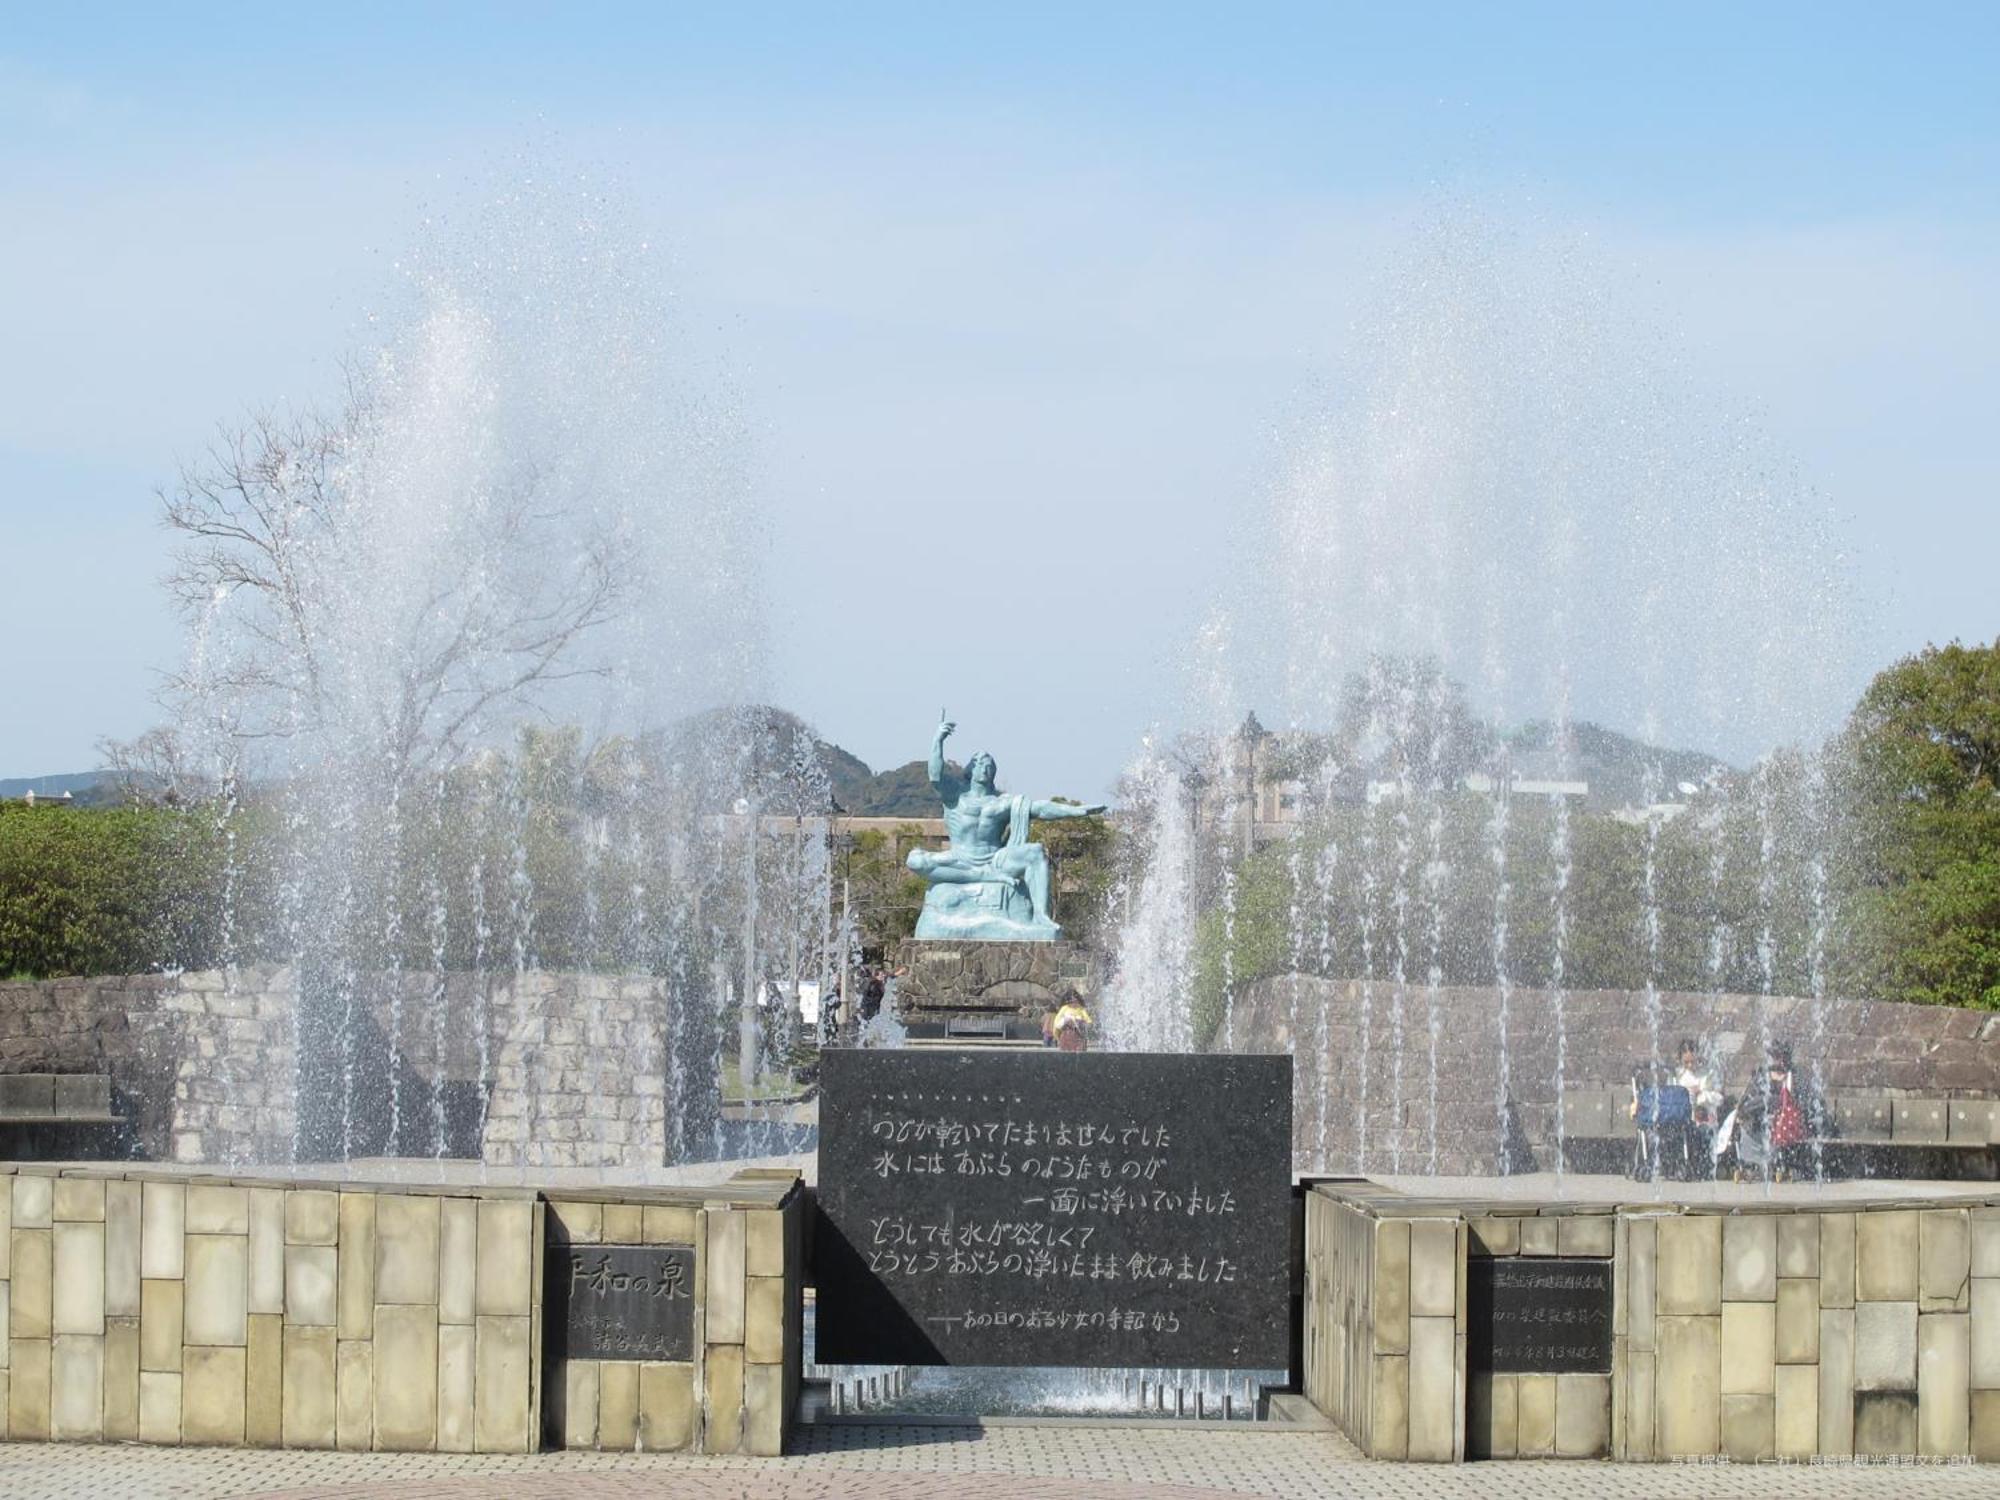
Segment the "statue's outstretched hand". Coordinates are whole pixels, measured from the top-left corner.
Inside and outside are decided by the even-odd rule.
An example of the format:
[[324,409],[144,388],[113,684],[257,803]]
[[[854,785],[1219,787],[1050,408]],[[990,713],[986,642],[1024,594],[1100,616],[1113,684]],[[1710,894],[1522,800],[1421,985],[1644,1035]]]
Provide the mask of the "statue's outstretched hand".
[[1083,810],[1084,815],[1088,816],[1104,814],[1108,809],[1108,804],[1099,804],[1095,805],[1086,806]]
[[955,732],[956,726],[955,722],[948,719],[941,719],[937,728],[936,737],[940,742]]

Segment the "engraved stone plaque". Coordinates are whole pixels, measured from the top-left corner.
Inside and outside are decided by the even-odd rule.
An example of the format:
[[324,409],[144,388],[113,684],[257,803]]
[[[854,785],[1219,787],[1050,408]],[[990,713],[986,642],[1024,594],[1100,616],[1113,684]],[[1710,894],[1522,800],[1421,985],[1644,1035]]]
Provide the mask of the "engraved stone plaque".
[[1272,1369],[1290,1365],[1292,1060],[1276,1056],[908,1050],[832,1050],[823,1055],[816,1236],[817,1356],[822,1363]]
[[677,1361],[693,1358],[694,1249],[684,1245],[561,1244],[550,1247],[546,1288],[549,1305],[548,1327],[559,1336],[558,1359]]
[[1468,1261],[1468,1368],[1477,1373],[1607,1373],[1611,1370],[1613,1285],[1610,1259],[1537,1257],[1474,1257]]

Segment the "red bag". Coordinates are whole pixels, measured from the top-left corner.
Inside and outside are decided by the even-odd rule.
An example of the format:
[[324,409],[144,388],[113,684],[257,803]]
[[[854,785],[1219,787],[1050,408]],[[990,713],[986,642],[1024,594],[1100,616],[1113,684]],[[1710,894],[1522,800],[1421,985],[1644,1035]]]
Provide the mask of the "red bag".
[[1779,1102],[1770,1130],[1770,1144],[1775,1149],[1782,1149],[1799,1144],[1807,1138],[1804,1119],[1791,1087],[1787,1084],[1781,1086]]

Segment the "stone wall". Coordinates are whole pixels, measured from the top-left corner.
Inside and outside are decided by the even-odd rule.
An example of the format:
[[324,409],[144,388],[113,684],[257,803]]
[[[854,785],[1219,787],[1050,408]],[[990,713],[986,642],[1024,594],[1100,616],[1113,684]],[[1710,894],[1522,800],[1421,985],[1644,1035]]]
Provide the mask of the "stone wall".
[[[796,1392],[804,1198],[792,1174],[699,1188],[564,1196],[555,1211],[532,1189],[440,1185],[409,1188],[277,1178],[226,1179],[106,1168],[18,1169],[0,1176],[0,1439],[447,1452],[533,1452],[548,1439],[578,1445],[777,1454]],[[695,1359],[681,1366],[544,1361],[544,1255],[551,1216],[567,1237],[614,1234],[638,1243],[692,1242],[695,1248]]]
[[[1565,998],[1561,1028],[1549,992],[1515,990],[1503,1039],[1498,992],[1482,988],[1443,988],[1431,997],[1422,987],[1286,976],[1266,978],[1247,989],[1215,1041],[1216,1050],[1292,1052],[1297,1063],[1295,1136],[1302,1161],[1322,1170],[1490,1175],[1506,1163],[1515,1172],[1556,1166],[1557,1073],[1580,1096],[1623,1084],[1655,1050],[1643,995],[1630,992],[1574,992]],[[1659,996],[1658,1046],[1670,1051],[1684,1035],[1697,1038],[1722,1067],[1726,1092],[1733,1096],[1749,1084],[1766,1038],[1790,1042],[1802,1069],[1815,1068],[1838,1111],[1842,1091],[1991,1099],[2000,1096],[2000,1013],[1880,1002],[1829,1001],[1819,1008],[1800,998],[1671,994]]]

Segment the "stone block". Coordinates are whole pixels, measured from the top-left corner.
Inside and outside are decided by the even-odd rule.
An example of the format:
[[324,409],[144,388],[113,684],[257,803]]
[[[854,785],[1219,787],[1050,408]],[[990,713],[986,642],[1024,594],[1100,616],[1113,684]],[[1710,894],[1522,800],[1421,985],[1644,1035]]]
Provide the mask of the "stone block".
[[338,1251],[334,1246],[292,1245],[285,1248],[285,1317],[293,1325],[334,1327],[338,1321]]
[[[0,1371],[7,1369],[8,1347],[12,1337],[10,1307],[11,1283],[0,1279]],[[0,1424],[0,1437],[4,1437],[4,1424]]]
[[[1655,1273],[1659,1314],[1680,1317],[1720,1313],[1721,1299],[1722,1219],[1712,1215],[1684,1215],[1656,1220]],[[1665,1390],[1665,1374],[1662,1370],[1662,1389]]]
[[184,1339],[189,1346],[242,1346],[246,1341],[248,1241],[245,1234],[190,1234],[187,1238],[187,1272],[185,1280]]
[[1918,1353],[1918,1453],[1928,1456],[1959,1456],[1969,1452],[1969,1401],[1968,1396],[1970,1320],[1966,1313],[1921,1313],[1917,1331]]
[[107,1317],[138,1317],[141,1313],[141,1183],[115,1180],[106,1184],[104,1305]]
[[1764,1463],[1775,1456],[1775,1416],[1773,1395],[1761,1394],[1725,1394],[1721,1397],[1720,1414],[1721,1451],[1734,1463]]
[[243,1347],[189,1347],[185,1350],[182,1377],[182,1436],[185,1443],[199,1445],[242,1446],[245,1438],[246,1352]]
[[50,1373],[50,1435],[54,1440],[99,1441],[103,1435],[104,1340],[102,1335],[56,1333],[52,1341]]
[[1619,1270],[1626,1310],[1626,1327],[1629,1345],[1633,1350],[1651,1352],[1656,1346],[1656,1311],[1657,1301],[1655,1220],[1634,1218],[1626,1222],[1624,1261]]
[[1922,1144],[1945,1142],[1948,1132],[1946,1100],[1933,1097],[1911,1098],[1897,1098],[1892,1101],[1892,1137],[1893,1141]]
[[1853,1308],[1822,1309],[1820,1323],[1819,1402],[1818,1424],[1820,1452],[1833,1456],[1851,1456],[1853,1449],[1853,1418],[1855,1315]]
[[246,1353],[245,1443],[251,1447],[274,1448],[282,1445],[283,1317],[275,1313],[252,1313],[248,1320]]
[[1655,1428],[1657,1405],[1655,1369],[1656,1357],[1654,1353],[1628,1350],[1625,1359],[1626,1396],[1624,1404],[1623,1447],[1613,1455],[1643,1461],[1655,1458]]
[[1778,1458],[1798,1461],[1808,1460],[1818,1451],[1819,1371],[1816,1365],[1781,1365],[1777,1370],[1774,1401],[1774,1451]]
[[177,1445],[181,1442],[182,1378],[179,1373],[142,1371],[139,1377],[138,1437],[141,1442],[156,1445]]
[[473,1325],[440,1323],[438,1334],[438,1415],[437,1450],[443,1452],[472,1452],[475,1440],[474,1420],[476,1392],[476,1333]]
[[104,1329],[104,1225],[101,1219],[93,1222],[56,1221],[52,1231],[52,1326],[54,1334],[101,1337]]
[[744,1330],[745,1358],[748,1363],[781,1363],[784,1358],[786,1287],[785,1278],[754,1276],[747,1279]]
[[551,1230],[552,1238],[568,1244],[590,1244],[603,1242],[603,1222],[602,1205],[598,1203],[550,1200],[548,1207],[554,1221]]
[[603,1242],[613,1244],[636,1244],[645,1242],[643,1206],[639,1205],[607,1204],[602,1205]]
[[1919,1300],[1923,1311],[1965,1311],[1970,1269],[1970,1217],[1964,1209],[1931,1209],[1920,1214]]
[[753,1365],[745,1367],[745,1413],[742,1452],[753,1456],[776,1457],[782,1455],[788,1414],[785,1392],[784,1372],[779,1366]]
[[1969,1425],[1970,1429],[1969,1453],[1977,1462],[2000,1463],[2000,1390],[1975,1390],[1970,1393]]
[[1975,1277],[2000,1279],[2000,1206],[1985,1206],[1971,1210],[1970,1274]]
[[373,1447],[373,1345],[368,1339],[338,1339],[336,1343],[336,1381],[335,1396],[336,1444],[341,1450],[368,1451]]
[[1769,1395],[1774,1392],[1775,1370],[1775,1302],[1734,1302],[1724,1301],[1720,1317],[1721,1343],[1721,1394],[1726,1395]]
[[1819,1360],[1820,1310],[1817,1297],[1818,1283],[1814,1278],[1781,1277],[1778,1281],[1775,1308],[1775,1352],[1779,1365],[1813,1364]]
[[[533,1410],[529,1316],[480,1315],[476,1318],[474,1435],[475,1451],[519,1453],[532,1449],[539,1414]],[[482,1232],[482,1251],[487,1237]]]
[[1854,1307],[1858,1234],[1856,1213],[1820,1215],[1821,1260],[1819,1301],[1822,1308],[1849,1308]]
[[11,1276],[11,1250],[13,1223],[11,1181],[0,1176],[0,1282],[6,1282]]
[[438,1326],[435,1307],[427,1304],[378,1304],[375,1315],[375,1368],[373,1385],[375,1446],[383,1451],[428,1452],[435,1446],[437,1431],[438,1365]]
[[1917,1429],[1917,1395],[1913,1392],[1887,1391],[1857,1391],[1854,1396],[1853,1451],[1857,1457],[1912,1456],[1916,1453]]
[[[371,1193],[342,1193],[338,1208],[339,1232],[337,1268],[337,1333],[341,1342],[371,1339],[373,1326],[375,1249],[377,1197]],[[343,1416],[343,1430],[348,1426]]]
[[[600,1365],[596,1361],[569,1360],[564,1362],[561,1387],[561,1404],[553,1430],[559,1445],[568,1449],[583,1449],[596,1447]],[[571,1240],[571,1244],[591,1242]]]
[[1970,1349],[1970,1385],[1975,1389],[2000,1389],[2000,1279],[1976,1278],[1969,1285]]
[[140,1353],[141,1369],[149,1372],[180,1373],[184,1338],[184,1282],[177,1280],[144,1280],[142,1284]]
[[1374,1231],[1373,1351],[1378,1354],[1406,1354],[1408,1349],[1410,1224],[1408,1220],[1387,1219],[1376,1222]]
[[1856,1301],[1915,1302],[1920,1290],[1920,1219],[1917,1211],[1891,1210],[1859,1213],[1856,1217]]
[[1561,1220],[1553,1215],[1525,1216],[1519,1220],[1520,1254],[1535,1256],[1552,1256],[1560,1253]]
[[211,1184],[192,1184],[187,1187],[186,1212],[186,1230],[187,1234],[247,1235],[249,1231],[249,1190],[242,1187]]
[[335,1330],[330,1325],[309,1327],[286,1325],[282,1330],[281,1434],[286,1448],[332,1449],[337,1442],[337,1363]]
[[1820,1275],[1821,1225],[1817,1214],[1798,1212],[1777,1216],[1777,1275],[1781,1278],[1816,1278]]
[[53,1181],[52,1200],[52,1217],[54,1222],[92,1221],[101,1223],[105,1216],[105,1181],[97,1178],[58,1178]]
[[733,1344],[710,1344],[705,1351],[702,1398],[703,1412],[703,1451],[711,1453],[736,1453],[742,1450],[744,1410],[744,1367],[741,1346]]
[[[694,1244],[695,1240],[697,1210],[687,1206],[648,1205],[643,1208],[642,1239],[646,1244]],[[746,1239],[746,1248],[755,1234],[757,1222],[782,1217],[768,1212],[754,1212],[748,1215],[751,1221]],[[750,1274],[782,1274],[783,1249],[781,1237],[777,1245],[779,1272],[754,1272]]]
[[1607,1375],[1563,1374],[1556,1377],[1556,1408],[1554,1446],[1557,1457],[1597,1458],[1609,1456],[1611,1448],[1611,1377]]
[[1467,1458],[1506,1458],[1514,1455],[1517,1428],[1515,1376],[1510,1374],[1481,1374],[1468,1377]]
[[1588,1257],[1608,1257],[1612,1255],[1616,1218],[1607,1214],[1570,1214],[1558,1219],[1558,1254],[1565,1256]]
[[1746,1215],[1737,1214],[1724,1218],[1721,1273],[1722,1297],[1724,1301],[1773,1301],[1776,1295],[1777,1259],[1776,1237],[1778,1219],[1768,1214]]
[[14,1441],[47,1440],[50,1435],[51,1413],[51,1340],[47,1337],[24,1339],[16,1337],[10,1340],[8,1378],[8,1435]]
[[746,1211],[711,1208],[706,1215],[706,1339],[715,1344],[741,1344],[745,1335],[745,1315]]
[[[1458,1265],[1456,1220],[1439,1218],[1413,1221],[1410,1227],[1409,1297],[1411,1317],[1455,1317],[1457,1308]],[[750,1218],[772,1216],[752,1214]]]
[[1916,1388],[1917,1328],[1918,1311],[1915,1302],[1860,1302],[1856,1305],[1854,1359],[1856,1389],[1868,1391],[1912,1391]]
[[292,1189],[285,1193],[285,1237],[288,1244],[336,1246],[339,1238],[339,1192],[320,1190]]
[[598,1446],[607,1451],[631,1451],[638,1447],[638,1424],[640,1368],[635,1362],[604,1362],[599,1368]]
[[694,1371],[691,1363],[649,1363],[638,1366],[638,1424],[637,1447],[653,1452],[684,1450],[692,1446],[694,1426]]
[[1555,1451],[1557,1410],[1556,1377],[1552,1375],[1523,1374],[1516,1376],[1516,1456],[1522,1458],[1552,1455]]
[[54,1282],[52,1229],[14,1228],[11,1236],[10,1322],[9,1333],[11,1340],[50,1338],[53,1331]]
[[746,1227],[746,1274],[754,1276],[781,1276],[785,1274],[787,1220],[784,1210],[771,1209],[751,1211],[748,1215]]
[[[533,1276],[537,1247],[533,1242],[533,1203],[527,1200],[480,1200],[477,1206],[477,1261],[475,1287],[475,1311],[482,1323],[487,1316],[526,1316],[532,1309]],[[482,1442],[480,1451],[490,1451]]]
[[[1442,1316],[1412,1316],[1410,1330],[1407,1458],[1413,1461],[1454,1462],[1459,1411],[1456,1316],[1449,1314]],[[1452,1230],[1455,1245],[1455,1223],[1439,1220]]]
[[[1657,1415],[1655,1433],[1657,1456],[1667,1458],[1707,1456],[1719,1452],[1721,1317],[1669,1315],[1659,1317],[1656,1368]],[[1720,1235],[1714,1238],[1719,1262]]]
[[384,1195],[377,1201],[375,1295],[376,1304],[437,1304],[439,1293],[440,1247],[440,1200],[435,1197],[407,1195]]
[[11,1178],[11,1227],[14,1231],[51,1228],[53,1222],[54,1179],[44,1175],[20,1172]]
[[1517,1216],[1484,1216],[1469,1220],[1469,1247],[1471,1255],[1495,1257],[1519,1254],[1520,1220]]
[[285,1262],[285,1192],[280,1189],[253,1189],[249,1194],[248,1269],[247,1308],[252,1315],[282,1314],[284,1310]]
[[103,1434],[106,1441],[127,1442],[137,1440],[139,1419],[140,1334],[139,1319],[134,1316],[107,1319],[104,1346],[103,1397],[104,1406]]
[[178,1279],[184,1274],[185,1188],[182,1184],[150,1182],[142,1183],[141,1265],[142,1277],[150,1279]]
[[471,1326],[475,1317],[477,1242],[477,1203],[470,1199],[449,1198],[442,1200],[440,1208],[440,1265],[439,1314],[441,1323]]

